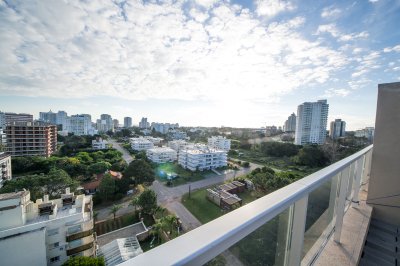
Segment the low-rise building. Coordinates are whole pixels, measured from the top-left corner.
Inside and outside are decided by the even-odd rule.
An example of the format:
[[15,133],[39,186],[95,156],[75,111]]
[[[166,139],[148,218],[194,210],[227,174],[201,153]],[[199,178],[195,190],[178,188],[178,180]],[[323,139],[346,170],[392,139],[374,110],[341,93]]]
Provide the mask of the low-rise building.
[[188,144],[185,140],[172,140],[174,141],[169,141],[168,143],[168,147],[169,147],[174,150],[178,153],[179,153],[180,149],[184,148],[189,145]]
[[3,185],[3,182],[12,178],[11,158],[12,157],[8,154],[0,151],[0,189]]
[[355,131],[355,135],[353,136],[361,138],[366,138],[370,141],[372,141],[374,137],[374,133],[375,133],[374,127],[366,127],[366,128],[358,130]]
[[[66,188],[66,193],[62,195],[59,199],[52,200],[46,195],[43,200],[39,199],[35,202],[30,201],[30,191],[23,191],[10,193],[0,194],[0,256],[2,265],[61,265],[72,256],[96,256],[96,242],[93,227],[93,221],[92,200],[91,196],[79,195],[75,195]],[[20,252],[15,252],[17,248]]]
[[166,147],[154,147],[156,148],[148,149],[146,152],[148,159],[156,163],[161,163],[172,162],[177,160],[177,152],[174,150],[170,148]]
[[203,170],[208,170],[216,168],[223,167],[227,165],[227,153],[226,151],[214,149],[206,146],[190,146],[179,151],[178,162],[183,168],[188,169],[192,171]]
[[131,146],[132,149],[138,151],[146,150],[154,148],[154,146],[153,142],[145,138],[141,137],[137,138],[130,138],[130,142]]
[[108,141],[102,139],[102,138],[99,137],[94,140],[92,140],[92,149],[99,150],[108,149],[110,145],[108,142]]
[[210,138],[208,138],[208,146],[212,148],[221,150],[228,151],[230,150],[231,141],[230,139],[226,139],[226,137],[220,136],[213,136]]
[[171,129],[168,133],[168,135],[169,139],[176,140],[184,140],[188,139],[187,133],[182,131],[172,130]]

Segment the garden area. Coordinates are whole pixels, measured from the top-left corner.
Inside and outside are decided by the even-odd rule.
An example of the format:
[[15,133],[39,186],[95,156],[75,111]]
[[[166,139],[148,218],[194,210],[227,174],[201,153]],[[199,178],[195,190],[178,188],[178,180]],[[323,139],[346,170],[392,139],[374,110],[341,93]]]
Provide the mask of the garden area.
[[[114,219],[111,219],[95,223],[95,230],[97,235],[100,236],[100,235],[108,233],[130,225],[140,222],[141,220],[139,217],[139,212],[133,212],[131,213],[119,216]],[[144,220],[143,221],[146,226],[150,226],[154,224],[154,221],[151,215],[147,215],[145,214],[141,216]]]
[[[166,185],[173,186],[177,186],[188,183],[204,179],[208,175],[214,173],[208,170],[206,171],[198,171],[194,172],[185,169],[176,163],[165,163],[163,164],[154,165],[154,169],[156,174],[157,181],[158,180]],[[176,175],[176,177],[171,179],[167,179],[169,174]]]
[[[211,201],[207,199],[207,188],[203,188],[192,192],[189,198],[189,194],[185,194],[182,198],[181,203],[203,224],[204,224],[221,216],[227,213],[227,211],[222,209]],[[243,201],[242,205],[249,203],[257,199],[257,195],[254,191],[246,190],[238,195]]]

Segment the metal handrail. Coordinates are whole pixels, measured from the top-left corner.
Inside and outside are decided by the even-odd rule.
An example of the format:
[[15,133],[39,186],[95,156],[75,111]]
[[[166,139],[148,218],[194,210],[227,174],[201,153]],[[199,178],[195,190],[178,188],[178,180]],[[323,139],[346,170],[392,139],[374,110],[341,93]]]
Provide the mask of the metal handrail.
[[374,145],[371,145],[356,153],[295,182],[220,217],[162,245],[151,250],[125,262],[119,265],[202,265],[218,255],[272,219],[302,198],[308,196],[311,192],[330,179],[371,150]]

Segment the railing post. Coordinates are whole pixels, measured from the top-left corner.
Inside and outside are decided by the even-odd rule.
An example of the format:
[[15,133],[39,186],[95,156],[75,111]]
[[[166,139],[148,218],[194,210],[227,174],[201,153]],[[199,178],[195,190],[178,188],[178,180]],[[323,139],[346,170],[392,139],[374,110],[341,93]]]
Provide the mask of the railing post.
[[372,149],[366,153],[365,156],[364,168],[362,178],[362,182],[365,183],[366,183],[369,178],[371,162],[372,153]]
[[341,231],[342,227],[344,214],[346,197],[347,191],[347,186],[349,182],[350,172],[350,165],[349,165],[342,171],[341,176],[340,186],[339,197],[337,203],[337,209],[335,226],[335,230],[334,239],[336,242],[340,242]]
[[304,240],[305,227],[307,211],[308,199],[308,195],[295,202],[294,207],[291,236],[290,241],[290,245],[288,265],[300,265],[302,257],[303,246]]
[[354,194],[353,196],[352,207],[358,206],[359,204],[359,194],[361,183],[361,178],[363,173],[364,161],[364,156],[361,157],[361,158],[357,160],[356,172],[355,181]]

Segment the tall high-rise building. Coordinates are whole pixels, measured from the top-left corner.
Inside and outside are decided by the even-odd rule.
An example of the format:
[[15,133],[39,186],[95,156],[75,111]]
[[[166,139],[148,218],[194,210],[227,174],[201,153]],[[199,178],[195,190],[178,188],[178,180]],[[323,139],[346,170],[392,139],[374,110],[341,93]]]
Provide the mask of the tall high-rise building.
[[132,127],[132,118],[130,117],[124,117],[124,127],[127,128]]
[[142,129],[146,129],[149,128],[149,124],[150,125],[148,121],[147,122],[147,118],[143,117],[139,123],[139,127]]
[[67,130],[68,126],[68,116],[66,112],[64,111],[58,111],[56,115],[56,124],[58,125],[62,125],[62,130]]
[[336,139],[340,137],[344,137],[345,136],[345,132],[346,122],[341,120],[342,119],[335,119],[335,121],[332,121],[330,124],[330,136],[332,139]]
[[114,129],[118,128],[119,126],[119,120],[117,119],[113,119],[113,123]]
[[57,141],[57,127],[53,125],[42,122],[15,122],[11,125],[6,125],[6,137],[7,141],[6,150],[10,155],[15,156],[43,156],[48,157],[56,151]]
[[316,102],[306,102],[298,106],[297,113],[296,127],[295,138],[295,144],[299,145],[308,144],[322,144],[325,142],[326,136],[327,119],[328,115],[329,105],[327,104],[327,100],[320,100]]
[[49,112],[40,112],[39,115],[39,120],[41,121],[55,125],[57,124],[57,113],[55,113],[50,110]]
[[114,131],[114,123],[112,118],[111,115],[107,114],[103,114],[100,116],[100,120],[99,118],[96,123],[97,129],[100,132]]
[[296,128],[296,115],[293,113],[292,113],[285,122],[284,127],[284,131],[287,132],[295,132]]
[[66,130],[71,133],[75,135],[94,135],[93,131],[94,131],[92,127],[91,116],[88,114],[81,114],[79,115],[72,115],[71,117],[67,118],[66,124],[67,126]]

